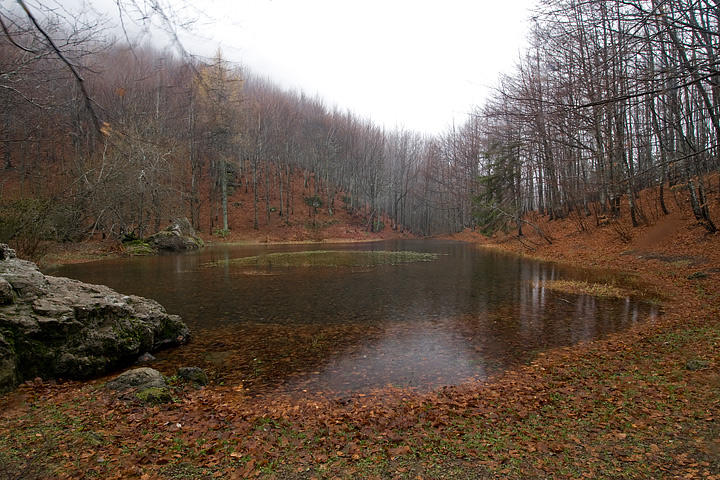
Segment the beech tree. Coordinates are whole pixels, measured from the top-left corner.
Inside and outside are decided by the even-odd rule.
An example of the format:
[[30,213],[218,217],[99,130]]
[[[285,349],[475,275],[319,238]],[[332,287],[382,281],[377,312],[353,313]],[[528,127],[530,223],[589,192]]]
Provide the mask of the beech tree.
[[[506,76],[480,115],[492,120],[483,141],[497,152],[509,152],[520,140],[521,182],[512,182],[516,169],[501,168],[493,155],[480,162],[495,173],[490,178],[493,185],[507,185],[492,207],[498,207],[505,201],[511,185],[520,185],[523,201],[528,207],[534,205],[551,219],[572,215],[582,229],[587,216],[594,213],[597,222],[615,216],[621,208],[627,208],[633,225],[643,225],[668,212],[663,189],[665,182],[688,193],[688,201],[699,223],[710,232],[716,231],[707,197],[706,173],[718,170],[718,34],[718,10],[715,1],[601,1],[549,0],[541,3],[531,35],[531,47],[520,60],[514,73]],[[638,200],[638,190],[651,186],[658,187],[658,209],[651,212]],[[502,139],[497,132],[509,125],[517,138]],[[591,213],[589,205],[597,205],[598,209]]]
[[[214,203],[220,202],[221,229],[225,231],[229,230],[228,215],[229,176],[234,178],[238,155],[240,112],[242,99],[241,92],[243,81],[238,69],[233,69],[219,49],[211,63],[200,67],[197,81],[199,90],[200,121],[203,138],[203,152],[210,160],[213,183],[212,193],[217,197],[210,200]],[[214,224],[214,214],[211,223],[211,229]]]
[[[58,208],[50,213],[58,224],[78,225],[73,235],[100,233],[106,235],[145,234],[176,214],[190,217],[195,228],[229,229],[229,197],[240,184],[252,197],[256,229],[269,222],[275,210],[289,224],[294,214],[291,191],[313,200],[303,212],[313,215],[316,196],[331,215],[338,211],[334,199],[341,190],[345,207],[364,217],[368,230],[380,228],[385,214],[392,218],[392,227],[429,235],[468,228],[524,230],[523,215],[534,210],[552,220],[569,217],[583,230],[589,221],[613,223],[620,210],[628,212],[634,226],[648,224],[672,210],[669,194],[678,203],[685,201],[708,233],[717,230],[712,198],[717,187],[706,180],[720,165],[719,9],[713,0],[544,0],[538,5],[527,51],[520,55],[514,69],[499,78],[496,90],[483,105],[467,107],[472,114],[432,138],[404,130],[388,131],[354,114],[327,107],[321,98],[283,89],[232,64],[219,51],[212,60],[193,58],[177,40],[181,26],[169,5],[151,0],[122,0],[115,3],[126,28],[112,41],[81,1],[78,15],[55,15],[44,0],[27,9],[24,1],[0,5],[0,140],[3,174],[0,178],[0,203],[39,199]],[[158,28],[168,40],[166,49],[139,47],[134,35]],[[657,192],[651,201],[641,199],[637,192],[650,186]],[[271,191],[279,192],[279,205],[271,205]],[[302,170],[302,180],[293,183],[293,176]],[[210,218],[200,215],[209,206]]]

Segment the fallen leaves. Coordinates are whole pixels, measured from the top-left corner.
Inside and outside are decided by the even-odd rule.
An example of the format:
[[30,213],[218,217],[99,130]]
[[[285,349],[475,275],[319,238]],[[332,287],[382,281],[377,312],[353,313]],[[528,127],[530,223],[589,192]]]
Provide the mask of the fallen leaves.
[[[29,465],[35,477],[82,478],[90,475],[110,479],[129,478],[144,479],[175,478],[293,478],[440,478],[460,471],[470,478],[717,478],[720,470],[720,336],[717,274],[692,284],[679,266],[653,263],[628,255],[621,258],[600,243],[581,251],[585,262],[605,261],[589,255],[599,253],[641,273],[669,298],[664,315],[654,323],[637,326],[627,332],[570,349],[560,348],[538,355],[533,362],[485,383],[466,384],[423,394],[393,388],[336,399],[331,396],[294,399],[269,395],[252,398],[237,382],[196,391],[179,391],[177,404],[149,408],[116,404],[103,396],[94,383],[27,386],[0,399],[0,464],[8,465],[11,478]],[[553,248],[571,250],[556,233]],[[702,361],[703,369],[686,368],[689,360]],[[717,237],[703,240],[716,251]]]

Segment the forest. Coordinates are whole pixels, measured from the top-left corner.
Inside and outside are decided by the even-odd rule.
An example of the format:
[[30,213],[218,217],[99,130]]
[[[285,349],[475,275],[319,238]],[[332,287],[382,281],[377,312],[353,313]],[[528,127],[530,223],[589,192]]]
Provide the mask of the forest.
[[[539,0],[532,14],[527,47],[482,105],[468,105],[468,117],[434,135],[381,128],[371,120],[326,104],[322,97],[285,89],[231,59],[221,49],[209,58],[199,57],[179,40],[184,20],[163,7],[187,0],[111,0],[125,22],[120,30],[107,28],[86,0],[87,15],[70,16],[52,0],[0,2],[0,243],[9,243],[21,257],[35,260],[43,243],[143,239],[175,217],[187,218],[204,236],[268,229],[280,219],[289,225],[307,223],[310,211],[332,216],[352,212],[368,233],[383,229],[422,236],[454,234],[446,243],[494,256],[578,270],[571,281],[550,277],[516,282],[535,304],[552,306],[575,320],[581,306],[608,301],[645,303],[660,313],[647,319],[634,316],[627,329],[570,345],[529,350],[527,340],[512,345],[531,357],[484,381],[446,385],[425,393],[397,384],[345,397],[331,391],[304,391],[298,399],[272,392],[254,397],[242,384],[216,377],[203,389],[172,378],[173,400],[166,404],[128,403],[105,390],[105,378],[79,382],[37,378],[0,397],[0,478],[287,478],[410,479],[525,478],[720,478],[720,242],[718,208],[720,200],[720,3],[716,0]],[[339,349],[353,331],[366,335],[371,328],[350,322],[361,307],[345,313],[309,272],[320,301],[303,300],[310,310],[325,306],[337,320],[326,329],[300,331],[299,322],[258,322],[249,340],[232,329],[218,346],[200,329],[195,339],[199,359],[247,357],[249,385],[274,357],[281,366]],[[422,279],[449,303],[454,296],[485,309],[477,314],[450,315],[435,309],[392,338],[404,339],[423,322],[444,326],[459,316],[474,322],[472,331],[457,329],[458,337],[492,338],[517,317],[528,339],[543,327],[552,337],[565,330],[546,328],[506,300],[493,312],[482,296],[500,278],[477,271],[462,257],[469,295],[439,289],[442,279],[427,275]],[[188,297],[200,307],[215,302],[222,314],[201,313],[224,321],[258,309],[254,301],[237,308],[201,295]],[[256,285],[274,277],[254,268],[224,275],[234,286],[223,291],[242,300],[236,285]],[[135,42],[129,31],[160,28],[164,42]],[[384,297],[403,297],[393,288],[366,296],[386,315]],[[289,345],[287,357],[269,347],[278,339]],[[367,271],[332,272],[356,282]],[[597,314],[597,324],[617,322],[617,315]],[[266,300],[284,309],[277,289]],[[231,214],[246,208],[242,226]],[[442,338],[430,335],[430,347],[442,346]],[[459,276],[459,268],[445,268],[449,276]],[[279,274],[282,291],[293,291]],[[327,327],[309,310],[314,325]],[[254,348],[235,347],[241,339]]]
[[[707,175],[719,167],[720,98],[720,6],[712,0],[542,0],[534,12],[527,50],[518,58],[514,69],[499,76],[493,95],[482,105],[468,105],[468,118],[431,137],[403,129],[387,130],[351,112],[327,106],[321,98],[287,90],[228,59],[220,49],[212,59],[196,57],[177,41],[167,45],[133,44],[126,34],[110,34],[100,20],[68,18],[49,8],[20,2],[0,8],[0,92],[1,112],[0,241],[28,251],[39,240],[75,241],[100,235],[104,238],[143,237],[162,227],[171,217],[187,217],[197,230],[208,233],[232,230],[227,214],[229,198],[238,187],[253,193],[254,229],[262,229],[272,214],[293,222],[292,189],[303,188],[305,204],[329,211],[344,207],[361,215],[368,230],[381,228],[380,214],[392,219],[390,227],[424,236],[477,229],[485,233],[516,228],[521,235],[526,212],[537,212],[552,219],[571,218],[582,231],[589,223],[611,223],[622,208],[631,215],[633,227],[653,223],[682,190],[690,200],[693,214],[709,233],[718,229],[709,212]],[[638,191],[654,187],[653,201],[639,202]],[[128,1],[118,5],[151,8],[154,2]],[[280,196],[279,204],[270,203],[270,190]],[[164,16],[171,35],[173,18]]]

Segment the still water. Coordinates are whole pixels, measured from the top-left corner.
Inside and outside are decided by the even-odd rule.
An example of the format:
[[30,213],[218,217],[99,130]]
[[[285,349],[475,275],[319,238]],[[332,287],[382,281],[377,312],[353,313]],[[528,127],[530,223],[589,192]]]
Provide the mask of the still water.
[[[653,305],[631,299],[606,299],[557,292],[543,287],[545,281],[561,279],[587,279],[588,274],[486,250],[471,244],[445,241],[407,240],[358,244],[215,246],[194,253],[115,259],[49,269],[46,273],[107,285],[122,293],[144,296],[159,301],[169,313],[180,314],[194,334],[189,345],[157,353],[153,367],[171,375],[178,366],[192,365],[204,368],[215,382],[241,387],[251,394],[273,392],[321,392],[339,394],[364,392],[388,385],[424,390],[486,377],[532,359],[541,350],[601,337],[658,315]],[[365,267],[276,267],[239,268],[230,263],[212,266],[208,263],[250,256],[302,250],[405,250],[439,254],[434,261]]]

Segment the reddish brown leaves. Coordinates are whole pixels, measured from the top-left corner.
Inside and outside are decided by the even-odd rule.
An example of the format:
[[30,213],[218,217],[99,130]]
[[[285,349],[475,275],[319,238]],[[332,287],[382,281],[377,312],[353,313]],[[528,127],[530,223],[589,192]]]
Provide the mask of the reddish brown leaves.
[[[717,321],[720,310],[718,273],[696,281],[688,280],[689,266],[619,254],[633,246],[615,245],[602,229],[590,235],[561,234],[561,222],[556,221],[553,246],[543,246],[538,255],[571,258],[578,262],[615,266],[636,272],[667,299],[664,316],[653,324],[640,325],[626,333],[570,349],[558,349],[539,355],[534,362],[484,384],[469,384],[422,395],[394,388],[342,399],[317,397],[297,400],[272,396],[249,398],[239,385],[178,392],[178,404],[149,408],[115,403],[92,384],[75,384],[27,386],[0,399],[0,460],[11,459],[18,472],[37,453],[56,478],[82,478],[92,474],[101,478],[168,478],[172,472],[187,476],[234,479],[268,477],[267,472],[281,472],[287,478],[436,478],[453,469],[469,472],[469,478],[716,478],[720,469],[720,400],[720,328]],[[678,243],[664,246],[668,254],[687,253],[706,256],[715,268],[720,264],[720,236],[694,238],[692,223],[678,230]],[[692,359],[704,361],[700,370],[686,368]]]

